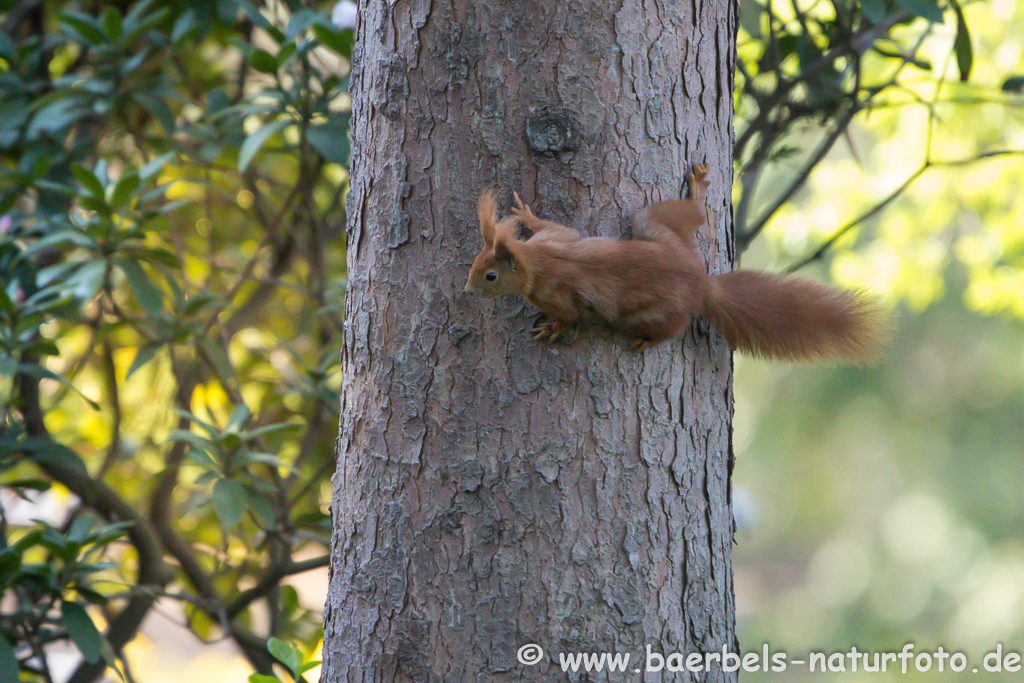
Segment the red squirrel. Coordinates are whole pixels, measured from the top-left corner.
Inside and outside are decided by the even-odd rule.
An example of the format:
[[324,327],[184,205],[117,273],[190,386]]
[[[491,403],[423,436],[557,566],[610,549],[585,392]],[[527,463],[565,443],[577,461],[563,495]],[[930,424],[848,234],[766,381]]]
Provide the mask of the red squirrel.
[[[863,361],[875,358],[884,342],[887,315],[877,299],[858,291],[837,289],[804,278],[744,270],[709,277],[692,237],[708,217],[705,201],[707,165],[696,165],[689,177],[691,199],[662,201],[643,208],[633,218],[633,239],[583,237],[574,229],[538,218],[516,193],[512,216],[498,218],[495,189],[485,190],[479,198],[478,213],[484,246],[472,265],[465,290],[487,298],[519,293],[554,320],[534,327],[535,338],[554,342],[564,331],[585,320],[602,320],[637,337],[630,348],[641,350],[681,335],[699,312],[722,331],[732,348],[760,357],[791,360],[834,358]],[[534,234],[526,241],[515,238],[519,222]]]

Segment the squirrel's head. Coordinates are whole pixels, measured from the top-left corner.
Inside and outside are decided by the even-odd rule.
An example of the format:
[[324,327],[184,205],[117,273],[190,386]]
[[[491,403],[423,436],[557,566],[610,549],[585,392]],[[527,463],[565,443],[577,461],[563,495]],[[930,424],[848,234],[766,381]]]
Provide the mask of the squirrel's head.
[[478,211],[481,234],[484,240],[484,246],[473,262],[465,288],[466,293],[492,298],[508,294],[523,293],[526,279],[524,270],[517,254],[518,248],[515,237],[516,218],[510,217],[498,220],[496,208],[496,189],[490,188],[481,194],[478,205]]

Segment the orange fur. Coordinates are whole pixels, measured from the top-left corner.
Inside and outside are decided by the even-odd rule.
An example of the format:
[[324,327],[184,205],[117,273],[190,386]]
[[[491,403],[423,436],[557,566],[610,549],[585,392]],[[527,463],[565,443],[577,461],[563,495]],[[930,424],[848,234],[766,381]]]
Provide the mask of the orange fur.
[[[639,211],[633,220],[634,239],[585,238],[571,228],[539,219],[517,196],[513,216],[498,219],[494,189],[480,195],[479,210],[484,247],[473,263],[465,291],[487,297],[519,293],[555,320],[534,327],[535,338],[555,341],[564,331],[585,320],[603,320],[637,337],[632,347],[640,350],[683,334],[696,313],[704,313],[712,323],[721,328],[733,348],[758,356],[786,359],[841,358],[865,360],[875,357],[884,340],[886,317],[877,300],[858,292],[837,289],[797,277],[742,271],[709,277],[693,243],[693,235],[708,215],[704,200],[706,166],[696,164],[689,183],[695,199],[658,202]],[[534,233],[527,241],[515,239],[517,221]]]

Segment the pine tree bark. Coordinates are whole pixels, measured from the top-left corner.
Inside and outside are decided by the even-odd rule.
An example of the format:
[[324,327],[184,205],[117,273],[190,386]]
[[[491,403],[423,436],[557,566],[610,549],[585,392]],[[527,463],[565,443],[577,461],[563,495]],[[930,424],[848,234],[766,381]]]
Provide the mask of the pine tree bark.
[[[570,346],[535,343],[528,332],[540,314],[523,300],[478,300],[462,292],[469,266],[481,243],[474,207],[482,187],[498,185],[506,202],[514,188],[540,214],[593,234],[624,236],[632,211],[653,200],[681,197],[690,162],[711,164],[709,201],[719,220],[699,237],[712,272],[727,270],[732,254],[729,214],[736,7],[730,0],[626,0],[620,5],[572,0],[441,2],[430,0],[362,1],[353,76],[353,164],[348,206],[348,270],[342,416],[333,502],[334,535],[321,682],[587,680],[560,673],[559,652],[629,652],[630,672],[607,680],[684,680],[675,673],[635,675],[645,652],[715,652],[734,645],[730,494],[732,392],[730,355],[724,340],[700,318],[684,337],[639,354],[625,350],[629,339],[600,327],[581,330]],[[518,663],[517,650],[531,642],[547,651],[539,665]],[[734,675],[714,670],[700,680],[733,680]]]

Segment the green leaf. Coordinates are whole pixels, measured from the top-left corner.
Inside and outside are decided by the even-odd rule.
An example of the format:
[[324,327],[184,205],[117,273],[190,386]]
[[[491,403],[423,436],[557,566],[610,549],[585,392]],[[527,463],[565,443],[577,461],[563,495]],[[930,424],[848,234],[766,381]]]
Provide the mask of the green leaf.
[[149,91],[140,91],[132,93],[132,97],[137,102],[159,121],[165,132],[169,133],[173,133],[176,127],[174,114],[168,106],[164,98],[153,92]]
[[46,251],[65,244],[69,244],[87,249],[91,251],[97,249],[97,244],[93,238],[81,232],[69,230],[61,230],[50,234],[34,242],[23,250],[22,256],[27,257],[35,254],[39,252]]
[[141,182],[137,173],[133,170],[122,175],[122,176],[114,186],[109,199],[109,203],[112,208],[115,208],[127,205],[128,201],[139,187]]
[[218,434],[220,430],[218,428],[211,424],[202,420],[192,413],[188,411],[177,408],[173,408],[174,412],[180,416],[184,417],[194,423],[201,427],[211,435]]
[[68,635],[78,648],[87,662],[94,664],[100,660],[102,653],[102,637],[83,606],[77,603],[65,601],[62,604],[62,621],[67,631]]
[[0,680],[7,681],[19,681],[19,665],[13,649],[5,635],[0,634]]
[[942,11],[936,0],[896,0],[896,4],[911,14],[925,19],[934,23],[943,23]]
[[153,5],[153,0],[142,0],[131,5],[131,8],[125,16],[124,23],[129,30],[135,30],[136,26],[143,22],[142,16],[149,8],[152,3]]
[[56,381],[74,392],[96,411],[100,409],[100,405],[87,397],[65,377],[53,372],[37,363],[18,363],[16,371],[33,377],[51,379]]
[[275,74],[278,66],[277,61],[268,51],[258,48],[252,50],[248,58],[249,64],[256,70],[269,74]]
[[351,60],[355,37],[354,29],[349,28],[343,29],[338,28],[323,22],[318,22],[312,26],[314,34],[323,45],[343,56],[347,59]]
[[346,113],[332,116],[329,121],[311,126],[306,131],[306,138],[309,142],[327,161],[342,164],[347,164],[350,152],[350,147],[348,131],[350,115]]
[[240,172],[244,172],[255,155],[264,145],[271,136],[279,132],[293,122],[288,119],[278,119],[263,126],[247,137],[240,147],[239,153],[238,168]]
[[[169,7],[160,7],[144,18],[134,19],[139,13],[133,8],[125,18],[125,36],[122,42],[129,44],[133,43],[145,32],[155,27],[171,14]],[[143,3],[147,5],[150,3]]]
[[322,664],[322,660],[312,660],[307,662],[300,667],[299,673],[303,674],[312,669]]
[[227,380],[234,376],[234,371],[226,352],[223,348],[208,337],[197,337],[196,341],[213,367],[220,379]]
[[115,261],[125,275],[134,298],[147,313],[154,316],[163,312],[164,308],[162,293],[156,287],[145,271],[137,261],[118,257]]
[[88,537],[97,520],[91,514],[84,514],[73,519],[70,526],[66,532],[66,536],[69,542],[80,545],[83,544]]
[[153,159],[138,169],[138,176],[140,179],[147,180],[161,171],[175,156],[175,152],[168,152]]
[[58,14],[58,21],[85,43],[89,46],[107,42],[107,37],[101,27],[92,16],[76,11],[66,11]]
[[[6,590],[13,582],[22,565],[22,559],[19,553],[13,552],[10,549],[0,552],[0,590]],[[4,643],[0,643],[1,650]],[[0,680],[10,680],[5,678]]]
[[107,268],[107,261],[100,259],[85,262],[71,275],[63,282],[63,289],[69,292],[78,299],[85,301],[91,300],[96,293],[103,287],[106,278]]
[[954,44],[954,49],[956,56],[961,81],[965,83],[968,79],[973,66],[973,56],[971,39],[967,24],[960,4],[955,0],[950,0],[950,3],[954,10],[957,18],[957,32]]
[[91,542],[97,545],[106,545],[118,538],[125,536],[128,531],[134,527],[136,523],[133,521],[125,521],[102,525],[93,530]]
[[1007,78],[1003,83],[1001,87],[1002,90],[1008,92],[1024,92],[1024,76],[1013,76]]
[[224,302],[223,298],[218,294],[211,292],[200,292],[189,297],[184,303],[180,311],[185,315],[193,315],[203,310],[221,306]]
[[10,62],[13,62],[17,53],[17,45],[6,32],[0,32],[0,56]]
[[115,6],[107,5],[102,14],[101,19],[101,24],[104,31],[111,40],[116,40],[121,36],[122,30],[122,16]]
[[210,441],[199,435],[190,431],[176,429],[169,431],[168,440],[173,441],[182,441],[190,444],[196,450],[202,453],[213,446]]
[[73,164],[71,169],[73,174],[84,190],[88,192],[90,196],[101,198],[104,196],[104,188],[92,171],[79,164]]
[[247,421],[251,414],[246,405],[242,404],[234,405],[233,410],[225,427],[224,431],[238,432],[244,423]]
[[240,522],[246,512],[246,497],[244,488],[238,480],[225,478],[217,480],[213,486],[212,499],[214,510],[222,524],[226,528],[232,528]]
[[271,637],[267,643],[268,651],[292,673],[293,677],[298,678],[299,674],[299,669],[302,663],[302,659],[301,654],[297,646],[292,643],[287,642],[275,637]]
[[49,463],[69,469],[79,474],[88,475],[87,470],[79,455],[73,450],[68,447],[46,438],[34,437],[19,442],[21,446],[33,461]]
[[261,525],[265,528],[272,528],[276,525],[278,518],[278,508],[273,499],[268,495],[256,491],[250,490],[248,493],[248,504],[254,512]]
[[248,683],[284,683],[276,677],[261,674],[253,673],[248,678]]
[[[135,72],[140,69],[151,56],[151,52],[147,49],[138,52],[131,57],[121,62],[119,69],[121,76],[126,78],[131,76]],[[111,83],[110,93],[113,94],[115,88],[115,84]]]
[[[49,490],[52,486],[51,482],[41,479],[17,479],[3,482],[3,486],[13,490],[16,494],[21,490],[31,490],[39,492]],[[4,575],[1,570],[0,575]]]
[[[218,467],[216,462],[209,456],[205,450],[201,450],[194,448],[189,448],[186,455],[187,460],[193,463],[203,467],[210,471],[206,472],[213,478],[216,474]],[[202,483],[197,480],[195,484],[199,485]]]
[[319,20],[325,20],[325,17],[319,13],[309,9],[304,8],[295,12],[290,19],[284,32],[285,40],[291,40],[308,29],[310,25]]
[[137,353],[127,371],[125,379],[130,378],[133,373],[147,363],[152,360],[164,345],[164,343],[159,341],[153,341],[139,348]]
[[185,38],[198,31],[201,26],[193,9],[188,9],[179,16],[174,23],[170,36],[171,42],[176,44]]
[[259,437],[281,432],[286,432],[300,429],[302,426],[291,422],[277,422],[253,429],[245,431],[240,434],[244,439],[249,440]]
[[276,57],[277,68],[279,69],[287,65],[292,59],[297,52],[297,49],[294,43],[288,43],[281,48]]

